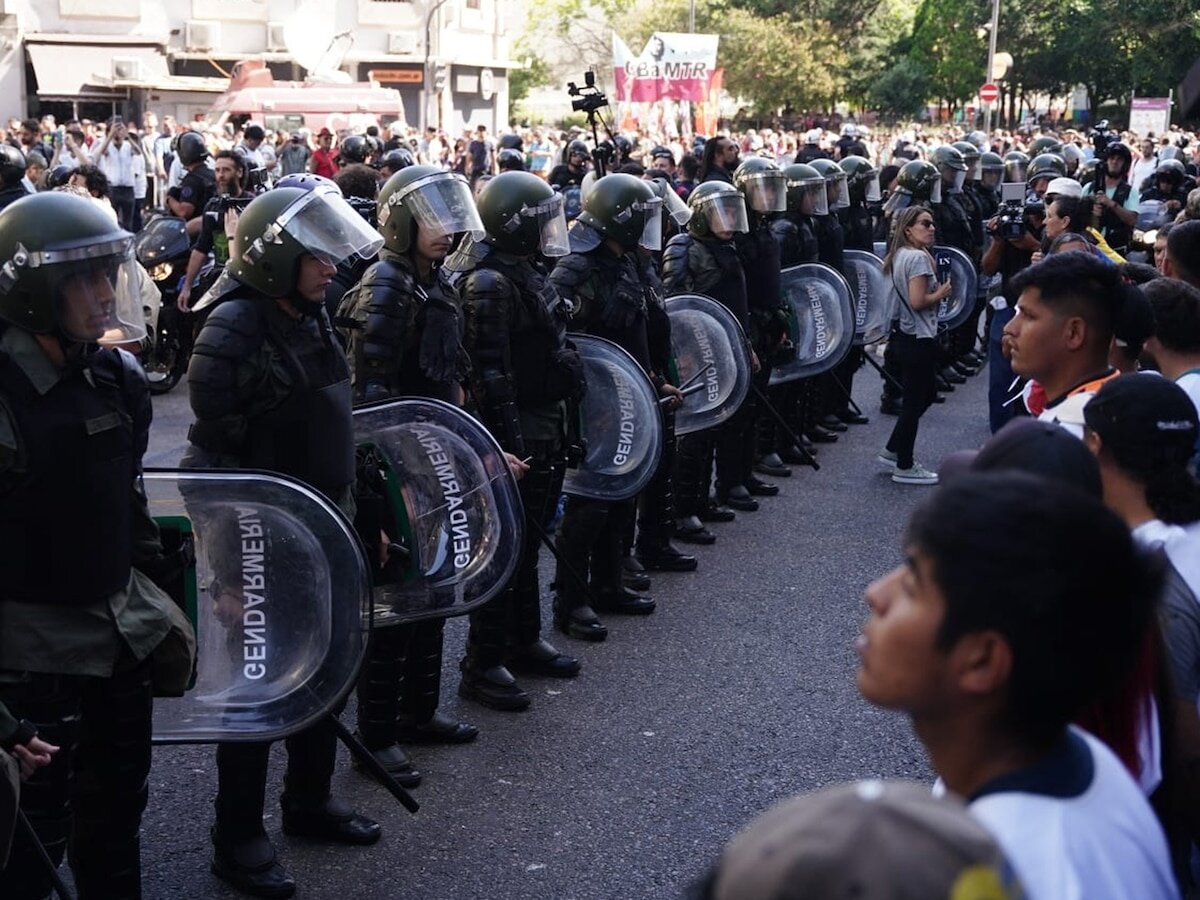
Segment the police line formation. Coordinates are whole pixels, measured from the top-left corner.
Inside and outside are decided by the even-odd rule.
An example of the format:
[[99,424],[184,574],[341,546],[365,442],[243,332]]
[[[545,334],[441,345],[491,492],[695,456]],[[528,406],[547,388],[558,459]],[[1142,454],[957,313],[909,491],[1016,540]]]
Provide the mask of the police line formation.
[[[953,380],[977,371],[982,222],[998,212],[1002,177],[1041,192],[1063,161],[1047,154],[1005,161],[966,142],[904,166],[885,206],[874,166],[861,156],[786,165],[750,156],[730,171],[714,161],[684,204],[668,182],[612,172],[590,182],[569,228],[562,195],[528,172],[500,173],[474,197],[464,177],[417,164],[400,168],[365,209],[318,175],[289,176],[243,208],[226,269],[193,305],[199,325],[187,378],[195,419],[180,470],[141,470],[151,415],[145,377],[126,347],[144,337],[141,272],[129,236],[86,199],[57,191],[23,198],[0,212],[0,474],[9,601],[1,605],[0,654],[22,681],[0,679],[0,737],[29,774],[5,874],[5,897],[42,897],[53,887],[69,836],[74,880],[85,896],[137,896],[140,882],[138,833],[153,742],[216,744],[218,779],[211,870],[252,896],[287,897],[296,889],[262,827],[269,745],[287,739],[282,831],[338,844],[374,844],[381,827],[330,794],[337,740],[406,805],[419,778],[401,744],[470,742],[478,731],[438,713],[445,618],[471,616],[459,695],[492,708],[519,711],[532,703],[519,678],[575,678],[581,663],[549,641],[551,627],[573,640],[604,641],[604,616],[653,614],[648,572],[692,572],[698,561],[675,544],[718,542],[718,524],[755,511],[797,464],[818,468],[815,446],[866,420],[851,400],[853,375],[903,316],[882,259],[889,220],[908,207],[932,208],[937,242],[939,366]],[[894,448],[896,482],[927,485],[937,478],[910,457],[919,409]],[[543,621],[540,551],[554,555],[552,623]],[[65,520],[80,535],[69,567],[55,557]],[[885,370],[885,402],[905,418],[898,385]],[[353,689],[358,700],[354,733],[337,718]]]

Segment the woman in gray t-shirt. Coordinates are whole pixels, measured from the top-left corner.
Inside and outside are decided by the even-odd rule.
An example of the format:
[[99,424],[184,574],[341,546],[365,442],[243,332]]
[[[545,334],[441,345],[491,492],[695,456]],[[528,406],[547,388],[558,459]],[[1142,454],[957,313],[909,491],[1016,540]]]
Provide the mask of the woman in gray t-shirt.
[[936,365],[937,303],[951,292],[951,282],[936,283],[934,262],[930,252],[936,240],[932,213],[925,206],[912,206],[896,215],[895,228],[884,264],[884,272],[891,277],[899,312],[899,329],[893,331],[890,340],[895,342],[903,391],[903,400],[900,414],[885,448],[877,458],[893,468],[892,481],[903,484],[937,484],[937,474],[914,461],[913,452],[920,417],[932,403],[936,393]]

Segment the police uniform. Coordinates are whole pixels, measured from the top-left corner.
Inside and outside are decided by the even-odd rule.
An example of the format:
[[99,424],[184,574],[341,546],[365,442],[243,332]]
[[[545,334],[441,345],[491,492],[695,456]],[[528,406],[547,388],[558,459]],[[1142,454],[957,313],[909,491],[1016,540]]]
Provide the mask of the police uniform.
[[[136,896],[140,894],[139,826],[147,800],[151,749],[151,653],[168,632],[170,600],[134,565],[151,572],[163,561],[158,533],[138,484],[152,413],[146,379],[134,359],[118,350],[90,348],[61,369],[52,365],[32,335],[10,324],[0,339],[0,544],[5,580],[0,592],[0,746],[28,742],[32,732],[61,749],[21,787],[21,806],[56,865],[61,861],[69,839],[75,883],[85,896]],[[7,867],[0,874],[0,893],[7,898],[44,897],[50,890],[49,876],[24,833],[18,830]]]
[[[337,322],[346,335],[355,403],[369,403],[406,396],[428,397],[457,405],[459,401],[458,380],[460,376],[460,316],[449,287],[435,272],[422,279],[410,256],[386,248],[342,301]],[[437,717],[442,671],[444,618],[374,630],[358,691],[358,725],[365,747],[389,757],[380,760],[406,787],[415,785],[420,778],[396,745],[398,735],[417,740],[460,742],[475,738],[476,728]],[[361,534],[372,537],[379,529],[358,528]]]

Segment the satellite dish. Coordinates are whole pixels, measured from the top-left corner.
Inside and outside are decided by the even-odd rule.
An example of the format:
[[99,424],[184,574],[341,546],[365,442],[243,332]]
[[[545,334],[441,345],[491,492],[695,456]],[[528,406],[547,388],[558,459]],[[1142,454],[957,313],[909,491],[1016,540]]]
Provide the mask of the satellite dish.
[[296,63],[305,69],[309,80],[322,81],[349,82],[351,78],[339,68],[355,39],[350,31],[335,33],[335,8],[333,4],[303,0],[284,24],[283,33],[285,47]]

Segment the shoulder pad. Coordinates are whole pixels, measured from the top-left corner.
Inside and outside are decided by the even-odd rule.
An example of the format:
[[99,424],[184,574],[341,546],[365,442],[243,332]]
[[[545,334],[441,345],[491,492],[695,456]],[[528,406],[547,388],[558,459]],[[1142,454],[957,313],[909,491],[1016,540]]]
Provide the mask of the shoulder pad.
[[443,261],[442,268],[451,273],[460,273],[470,271],[482,260],[492,254],[493,250],[490,244],[469,237],[462,242],[458,248]]
[[464,301],[493,297],[508,297],[516,293],[516,288],[506,275],[493,269],[484,267],[465,273],[457,283],[457,287]]
[[261,346],[266,336],[266,324],[262,303],[267,301],[245,298],[233,298],[217,306],[209,316],[196,339],[193,354],[235,360],[244,358]]
[[690,234],[681,233],[671,237],[663,251],[661,273],[663,285],[668,293],[679,292],[686,281],[689,265],[689,256],[692,246],[695,242]]
[[798,226],[792,221],[783,217],[771,221],[770,228],[772,234],[778,237],[786,237],[798,234],[799,230]]
[[390,288],[407,293],[413,293],[415,283],[412,273],[404,266],[388,259],[381,258],[369,266],[363,274],[358,286],[372,288]]
[[549,280],[561,295],[566,298],[573,298],[577,289],[589,276],[594,266],[592,259],[587,254],[574,252],[559,259],[549,276]]

